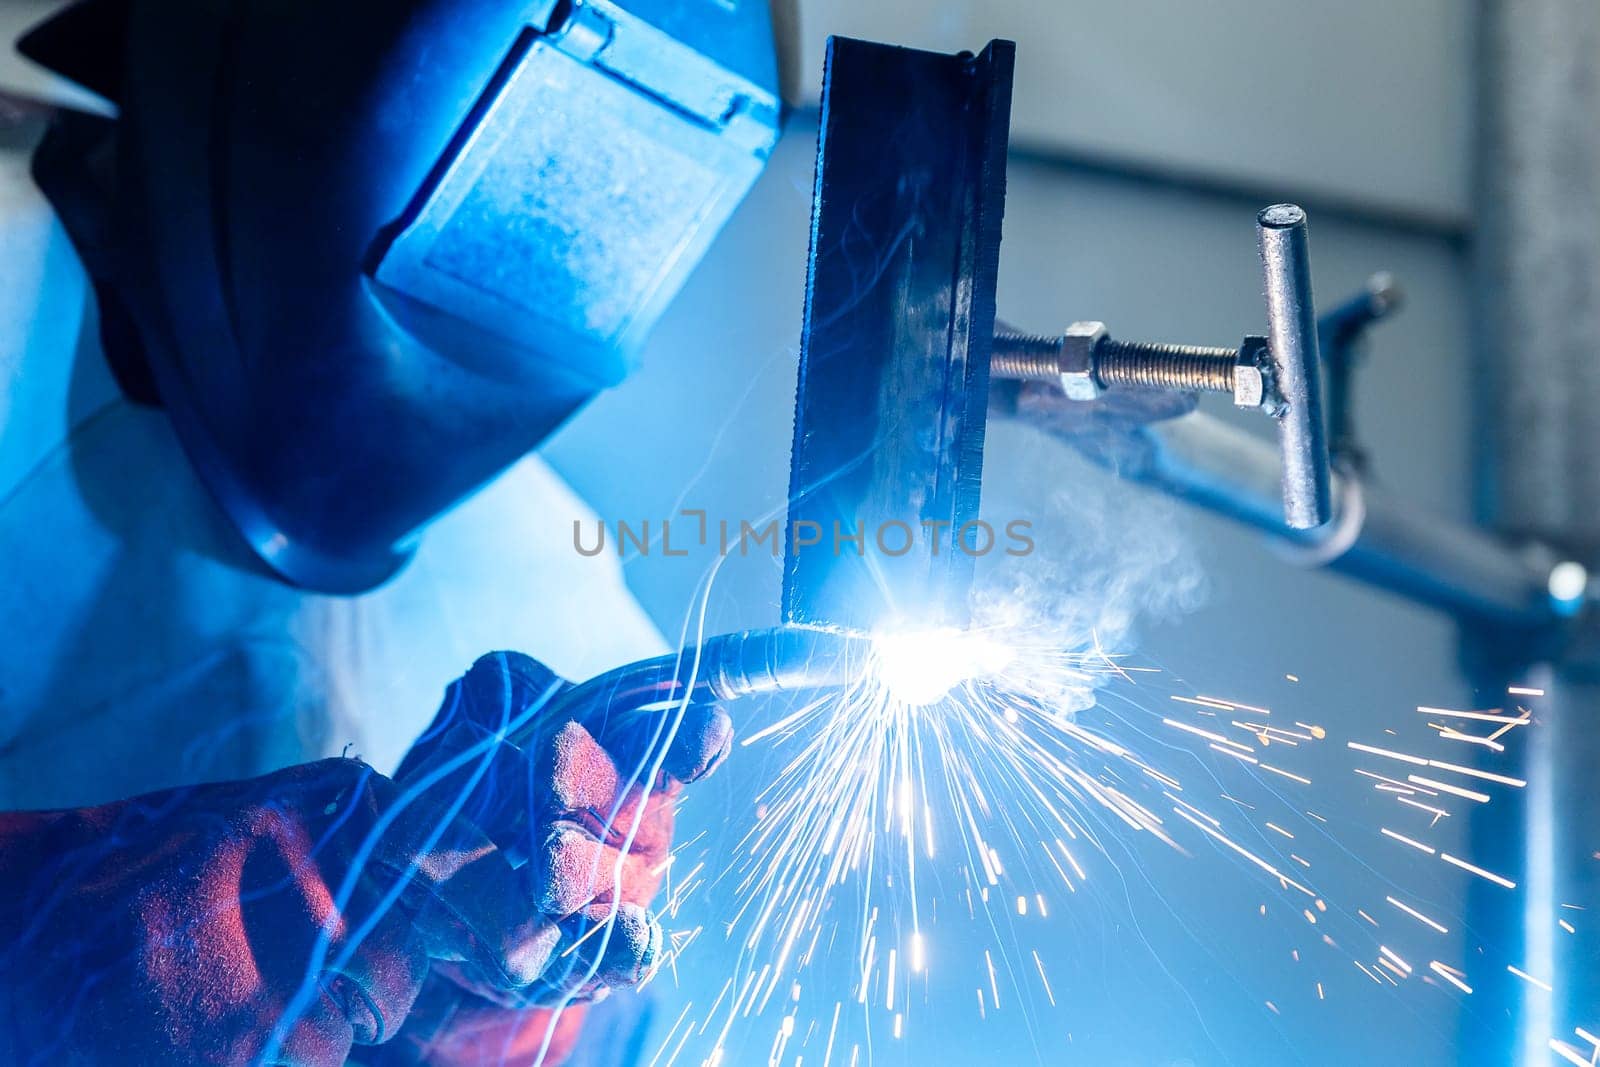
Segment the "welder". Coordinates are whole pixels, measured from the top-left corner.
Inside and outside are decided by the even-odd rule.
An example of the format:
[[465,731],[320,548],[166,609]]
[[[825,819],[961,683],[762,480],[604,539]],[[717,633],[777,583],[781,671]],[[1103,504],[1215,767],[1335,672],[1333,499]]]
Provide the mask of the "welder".
[[[572,521],[594,517],[531,449],[596,392],[624,378],[649,327],[760,170],[777,135],[776,75],[766,6],[611,2],[506,4],[487,0],[355,0],[330,13],[314,0],[84,0],[31,32],[21,51],[101,99],[81,112],[10,99],[0,157],[0,557],[0,810],[0,954],[5,970],[0,1056],[5,1062],[284,1063],[364,1063],[561,1063],[578,1044],[585,1006],[646,977],[661,960],[660,928],[645,910],[665,874],[677,791],[712,770],[729,745],[728,718],[711,706],[633,729],[551,712],[565,684],[543,664],[511,652],[485,656],[433,706],[433,695],[487,648],[522,648],[572,678],[665,651],[610,557],[582,558],[569,548]],[[589,1040],[583,1062],[620,1063],[624,1049]]]

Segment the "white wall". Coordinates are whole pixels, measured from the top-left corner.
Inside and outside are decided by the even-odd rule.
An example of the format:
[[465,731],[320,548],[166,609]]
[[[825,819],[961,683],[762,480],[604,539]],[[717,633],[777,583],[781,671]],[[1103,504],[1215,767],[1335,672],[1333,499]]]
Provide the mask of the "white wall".
[[813,104],[820,89],[823,45],[829,33],[948,51],[976,48],[993,36],[1018,40],[1015,141],[1030,148],[1088,154],[1260,185],[1273,182],[1443,218],[1466,218],[1470,191],[1467,172],[1471,126],[1470,76],[1473,5],[1455,0],[1204,0],[867,0],[799,0],[798,99]]

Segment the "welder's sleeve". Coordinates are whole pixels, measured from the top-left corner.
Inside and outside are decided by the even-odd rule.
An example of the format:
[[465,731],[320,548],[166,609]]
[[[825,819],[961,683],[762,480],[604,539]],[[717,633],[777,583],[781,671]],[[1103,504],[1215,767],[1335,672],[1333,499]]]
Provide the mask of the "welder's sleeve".
[[[402,1035],[371,1062],[447,1065],[561,1063],[574,1047],[585,1004],[649,977],[662,958],[662,930],[648,907],[662,884],[670,859],[675,809],[684,785],[705,777],[723,761],[732,743],[729,716],[712,705],[606,719],[555,710],[567,684],[527,656],[496,652],[479,660],[467,675],[450,687],[440,712],[398,771],[401,783],[466,799],[466,809],[510,857],[526,856],[534,891],[533,910],[560,931],[560,940],[541,978],[529,988],[510,990],[481,983],[457,964],[439,961]],[[474,785],[459,771],[442,771],[457,753],[487,746],[497,753],[491,769]],[[509,735],[530,738],[522,748],[508,744]]]

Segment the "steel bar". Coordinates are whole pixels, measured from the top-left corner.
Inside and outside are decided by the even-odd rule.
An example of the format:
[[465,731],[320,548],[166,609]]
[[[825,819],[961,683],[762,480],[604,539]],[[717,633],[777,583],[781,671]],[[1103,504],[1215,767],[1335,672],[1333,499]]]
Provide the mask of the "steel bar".
[[[1600,319],[1600,89],[1594,58],[1600,54],[1600,5],[1552,0],[1487,0],[1479,5],[1477,228],[1472,247],[1479,284],[1472,331],[1478,353],[1469,378],[1475,389],[1480,467],[1475,491],[1485,519],[1505,536],[1545,540],[1594,568],[1600,561],[1600,362],[1594,354]],[[1515,895],[1473,879],[1466,917],[1488,952],[1544,982],[1536,986],[1497,966],[1477,996],[1495,1010],[1461,1013],[1461,1063],[1513,1067],[1553,1062],[1550,1040],[1600,1023],[1600,973],[1592,944],[1562,932],[1555,922],[1574,904],[1593,910],[1600,897],[1600,863],[1595,860],[1600,803],[1595,771],[1600,755],[1594,712],[1600,705],[1600,636],[1591,618],[1563,648],[1509,647],[1496,635],[1472,635],[1464,658],[1482,692],[1532,708],[1535,724],[1508,752],[1509,772],[1528,781],[1528,788],[1474,812],[1470,827],[1473,853],[1520,885]],[[1509,694],[1510,686],[1546,694]]]
[[1265,280],[1270,347],[1276,390],[1286,406],[1278,418],[1283,457],[1283,504],[1285,521],[1292,527],[1306,530],[1327,522],[1331,514],[1329,458],[1321,404],[1316,314],[1313,299],[1305,212],[1295,205],[1279,204],[1262,210],[1257,220]]
[[1280,487],[1282,467],[1277,447],[1215,418],[1196,414],[1136,429],[1110,453],[1103,448],[1084,448],[1085,454],[1119,474],[1266,533],[1285,545],[1293,546],[1304,564],[1326,567],[1413,600],[1491,625],[1533,629],[1562,620],[1550,599],[1548,581],[1555,557],[1537,550],[1520,551],[1484,532],[1439,518],[1346,475],[1333,474],[1330,484],[1330,523],[1310,530],[1289,529],[1281,521]]
[[978,520],[1014,53],[1010,42],[995,41],[979,55],[945,55],[836,38],[830,40],[823,103],[791,475],[788,539],[783,589],[783,619],[788,623],[869,630],[896,616],[925,625],[960,625],[965,620],[974,558],[960,548],[963,531]]

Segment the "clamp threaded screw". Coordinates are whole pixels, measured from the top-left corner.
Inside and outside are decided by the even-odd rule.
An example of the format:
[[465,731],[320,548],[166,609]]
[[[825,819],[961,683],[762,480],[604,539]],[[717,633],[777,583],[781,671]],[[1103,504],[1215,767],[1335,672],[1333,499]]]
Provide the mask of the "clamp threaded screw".
[[1023,381],[1054,381],[1060,375],[1060,356],[1063,338],[1003,332],[996,335],[991,358],[991,375],[996,378]]
[[[1120,341],[1106,336],[1093,343],[1091,350],[1092,375],[1099,388],[1128,387],[1182,391],[1234,393],[1239,350],[1218,347]],[[1061,360],[1067,338],[1002,332],[995,337],[990,372],[999,379],[1059,382],[1065,369]]]
[[1098,346],[1096,375],[1105,387],[1126,386],[1180,391],[1233,392],[1237,351],[1216,347],[1118,341],[1108,338]]

